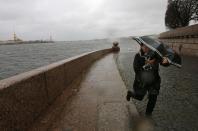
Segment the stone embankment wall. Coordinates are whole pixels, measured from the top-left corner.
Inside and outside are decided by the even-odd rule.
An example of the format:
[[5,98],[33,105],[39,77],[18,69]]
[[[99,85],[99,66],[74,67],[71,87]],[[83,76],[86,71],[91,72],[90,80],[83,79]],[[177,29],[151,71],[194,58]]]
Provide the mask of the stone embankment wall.
[[198,56],[198,24],[190,26],[181,28],[180,28],[170,31],[162,33],[159,35],[159,39],[160,39],[164,42],[169,46],[175,49],[175,50],[183,55]]
[[64,89],[68,87],[70,83],[76,79],[85,69],[89,67],[91,63],[100,58],[104,55],[113,51],[114,51],[114,47],[109,49],[106,49],[87,53],[57,62],[28,72],[11,77],[0,81],[0,130],[26,130],[39,115],[46,110],[49,105],[52,104],[55,99],[61,94]]

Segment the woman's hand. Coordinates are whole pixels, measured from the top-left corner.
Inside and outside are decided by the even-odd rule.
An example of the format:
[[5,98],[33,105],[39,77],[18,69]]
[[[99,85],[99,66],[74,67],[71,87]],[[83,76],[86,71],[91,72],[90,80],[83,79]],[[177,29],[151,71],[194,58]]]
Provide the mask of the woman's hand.
[[168,63],[168,58],[167,57],[163,57],[162,64],[168,64],[169,62]]

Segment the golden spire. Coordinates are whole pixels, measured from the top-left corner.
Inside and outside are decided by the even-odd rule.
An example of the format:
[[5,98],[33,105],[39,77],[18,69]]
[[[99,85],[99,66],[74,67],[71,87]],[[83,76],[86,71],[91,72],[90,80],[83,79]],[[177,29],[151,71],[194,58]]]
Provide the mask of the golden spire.
[[14,31],[13,38],[14,36],[13,40],[16,41],[17,41],[17,37],[15,32]]

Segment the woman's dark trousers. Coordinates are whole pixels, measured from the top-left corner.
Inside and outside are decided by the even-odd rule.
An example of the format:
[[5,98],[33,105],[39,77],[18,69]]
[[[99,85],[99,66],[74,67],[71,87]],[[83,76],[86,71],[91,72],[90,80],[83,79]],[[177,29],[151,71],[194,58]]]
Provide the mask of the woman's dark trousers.
[[146,115],[149,115],[147,116],[152,115],[153,110],[155,106],[157,99],[157,95],[151,94],[148,96],[149,101],[148,99],[148,101],[146,111]]

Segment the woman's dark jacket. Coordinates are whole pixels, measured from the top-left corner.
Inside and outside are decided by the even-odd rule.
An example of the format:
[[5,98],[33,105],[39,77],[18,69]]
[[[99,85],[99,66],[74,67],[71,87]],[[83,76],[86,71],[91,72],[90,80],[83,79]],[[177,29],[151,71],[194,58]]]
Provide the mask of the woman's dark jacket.
[[144,55],[143,54],[140,50],[140,52],[136,54],[134,59],[133,66],[135,73],[135,78],[133,86],[133,88],[136,94],[139,95],[137,94],[144,96],[148,90],[149,95],[150,94],[157,95],[159,94],[161,79],[159,75],[159,64],[163,65],[164,66],[168,66],[168,64],[165,65],[161,64],[161,62],[162,60],[158,57],[156,55],[152,55],[151,59],[155,59],[156,62],[150,66],[153,68],[150,70],[152,73],[154,77],[154,82],[152,84],[148,85],[144,85],[144,86],[142,85],[143,81],[141,79],[141,73],[146,70],[144,70],[143,67],[145,64],[145,57],[148,57]]

